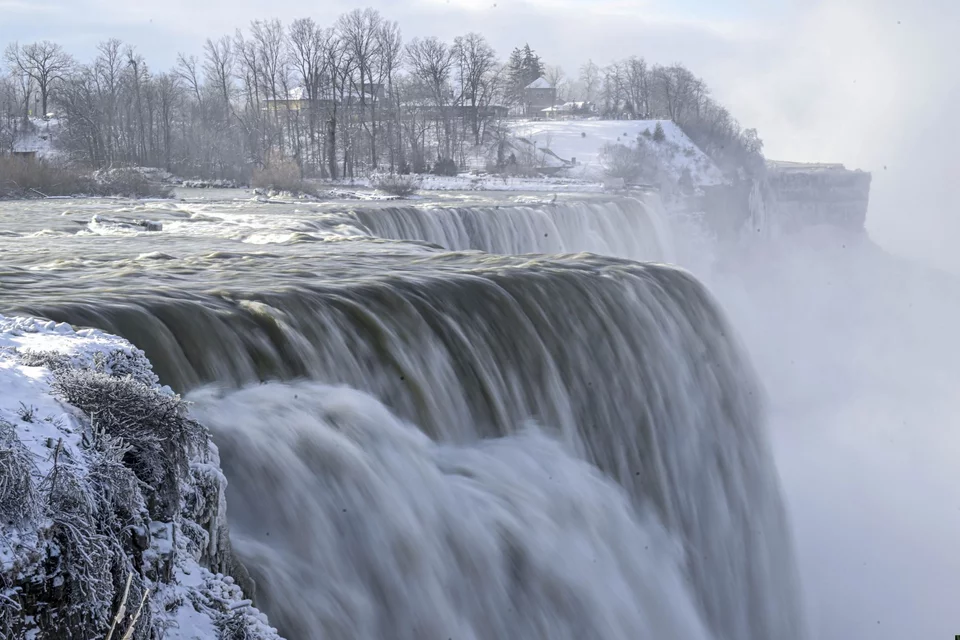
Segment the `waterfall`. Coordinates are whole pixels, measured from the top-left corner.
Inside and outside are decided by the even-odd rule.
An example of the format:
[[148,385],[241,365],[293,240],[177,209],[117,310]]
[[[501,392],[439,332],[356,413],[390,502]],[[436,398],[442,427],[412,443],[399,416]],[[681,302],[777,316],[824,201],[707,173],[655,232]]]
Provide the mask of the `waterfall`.
[[382,209],[361,209],[356,212],[362,222],[375,236],[400,240],[416,240],[429,242],[453,251],[476,250],[499,254],[560,253],[587,252],[642,261],[666,262],[672,260],[672,244],[668,228],[662,217],[662,207],[656,195],[645,195],[643,199],[621,198],[611,201],[590,200],[564,201],[549,204],[457,207],[393,207]]
[[[339,272],[311,268],[312,279],[296,271],[254,291],[163,290],[148,296],[127,277],[114,283],[142,291],[125,297],[115,288],[89,299],[33,305],[31,313],[114,331],[146,350],[162,379],[184,391],[217,382],[223,391],[197,390],[197,411],[221,441],[240,556],[265,586],[265,609],[295,638],[633,638],[639,636],[755,640],[803,638],[802,621],[791,544],[762,421],[759,387],[724,319],[703,287],[683,270],[595,256],[513,257],[470,253],[407,257],[396,271],[386,255],[374,271],[336,256]],[[314,381],[256,386],[261,380]]]
[[233,545],[252,572],[272,621],[287,638],[343,639],[540,638],[552,640],[633,639],[641,632],[649,638],[709,639],[682,571],[682,553],[650,509],[634,509],[622,489],[533,427],[507,437],[460,445],[435,443],[416,429],[400,422],[373,398],[359,392],[303,383],[259,386],[220,398],[209,392],[194,394],[195,414],[213,428],[229,478]]

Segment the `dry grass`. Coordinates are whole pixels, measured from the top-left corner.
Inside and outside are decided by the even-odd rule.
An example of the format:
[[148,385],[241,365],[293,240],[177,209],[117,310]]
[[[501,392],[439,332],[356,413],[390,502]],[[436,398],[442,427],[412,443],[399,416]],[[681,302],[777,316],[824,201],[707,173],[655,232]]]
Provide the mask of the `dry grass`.
[[272,163],[265,167],[254,171],[251,180],[251,187],[295,194],[313,194],[313,190],[303,178],[300,168],[294,161],[281,161]]
[[142,173],[133,169],[114,169],[91,173],[85,173],[63,165],[28,159],[9,157],[0,157],[0,198],[34,198],[52,196],[116,196],[134,198],[169,197],[172,191],[167,187],[150,182]]

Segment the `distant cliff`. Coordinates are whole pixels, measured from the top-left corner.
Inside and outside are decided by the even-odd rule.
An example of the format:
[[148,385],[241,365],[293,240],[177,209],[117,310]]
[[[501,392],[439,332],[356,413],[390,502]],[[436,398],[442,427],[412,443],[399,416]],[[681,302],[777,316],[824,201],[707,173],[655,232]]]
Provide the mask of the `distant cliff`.
[[687,204],[703,211],[705,222],[719,238],[734,239],[744,234],[767,236],[789,233],[814,226],[825,225],[856,232],[863,231],[867,214],[872,176],[867,172],[846,169],[842,164],[811,164],[767,161],[765,173],[762,177],[737,181],[731,184],[701,187],[704,195],[698,202]]
[[870,187],[872,178],[870,173],[857,170],[847,170],[842,164],[807,164],[784,162],[768,162],[767,169],[765,196],[767,208],[781,230],[790,231],[809,226],[824,224],[857,231],[864,229],[869,200]]

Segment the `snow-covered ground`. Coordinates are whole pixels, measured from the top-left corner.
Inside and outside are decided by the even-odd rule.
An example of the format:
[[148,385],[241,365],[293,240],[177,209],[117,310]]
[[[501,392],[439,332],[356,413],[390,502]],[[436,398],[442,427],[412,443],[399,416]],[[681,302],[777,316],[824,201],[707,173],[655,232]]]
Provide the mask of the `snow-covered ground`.
[[[57,370],[95,371],[119,378],[129,377],[152,384],[154,392],[172,398],[172,390],[157,387],[156,379],[142,353],[126,341],[93,329],[76,330],[67,324],[29,318],[0,316],[0,510],[4,511],[0,527],[0,636],[13,639],[44,636],[35,619],[25,614],[37,606],[26,593],[31,582],[44,586],[64,584],[58,572],[69,572],[70,553],[62,552],[68,559],[62,562],[59,538],[50,532],[57,526],[46,494],[53,491],[58,466],[82,487],[96,486],[105,456],[93,442],[97,437],[95,420],[67,402],[57,390]],[[189,535],[180,528],[199,524],[187,521],[186,512],[172,523],[149,521],[149,533],[141,532],[149,544],[138,563],[144,570],[143,586],[150,589],[149,610],[152,627],[168,639],[199,640],[232,637],[272,640],[280,638],[262,613],[254,609],[231,577],[209,571],[201,565],[202,553],[187,542]],[[215,448],[208,440],[204,460],[191,459],[191,477],[204,476],[225,487]],[[162,558],[173,559],[169,577],[150,577],[150,567],[162,567]],[[139,602],[127,602],[127,617],[116,636],[122,635]],[[199,495],[202,489],[186,486],[184,495]],[[225,636],[225,627],[248,635]],[[81,535],[102,538],[102,533],[79,531]],[[138,496],[122,496],[117,500],[140,500]],[[113,611],[100,611],[112,617]]]
[[60,121],[56,119],[45,120],[40,118],[31,118],[29,129],[19,134],[14,142],[14,152],[36,153],[38,158],[45,159],[51,159],[58,155],[59,151],[55,147],[55,140],[61,129]]
[[[538,150],[548,150],[564,161],[576,160],[576,166],[566,171],[570,177],[596,180],[603,176],[601,153],[606,144],[622,144],[630,146],[642,135],[656,155],[661,166],[674,181],[679,180],[685,169],[689,169],[694,185],[705,186],[721,184],[724,180],[722,173],[708,156],[696,146],[674,122],[667,120],[568,120],[564,121],[537,121],[519,122],[513,125],[512,131],[515,136],[535,144]],[[654,143],[652,136],[659,122],[665,134],[663,141]]]
[[[529,192],[552,192],[590,193],[603,191],[603,186],[599,181],[562,177],[528,177],[505,176],[481,173],[462,173],[456,176],[421,175],[420,191],[482,191],[501,192],[506,191]],[[383,195],[378,192],[372,194],[354,190],[358,188],[372,188],[369,179],[359,178],[351,180],[339,180],[333,183],[343,188],[330,193],[341,198],[370,200],[383,199]]]

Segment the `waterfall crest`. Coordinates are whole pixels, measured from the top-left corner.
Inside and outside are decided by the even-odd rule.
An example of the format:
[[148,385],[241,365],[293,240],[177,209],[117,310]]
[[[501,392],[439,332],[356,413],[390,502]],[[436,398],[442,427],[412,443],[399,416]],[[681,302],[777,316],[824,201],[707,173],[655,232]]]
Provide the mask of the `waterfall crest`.
[[555,254],[587,252],[642,261],[667,262],[672,258],[672,244],[669,231],[661,215],[659,199],[652,194],[641,199],[621,198],[611,201],[564,201],[548,204],[457,207],[392,207],[381,209],[361,209],[356,212],[360,220],[375,236],[400,240],[418,240],[432,243],[449,250],[478,250],[498,254],[518,254],[541,253]]

